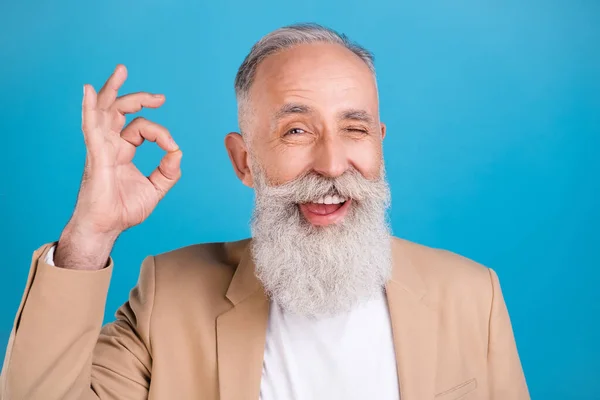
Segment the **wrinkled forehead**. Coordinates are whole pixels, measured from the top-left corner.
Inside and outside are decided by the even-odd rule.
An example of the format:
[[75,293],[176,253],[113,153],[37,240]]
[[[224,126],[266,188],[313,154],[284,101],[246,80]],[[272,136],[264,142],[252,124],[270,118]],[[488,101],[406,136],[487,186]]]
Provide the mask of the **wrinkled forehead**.
[[303,104],[321,114],[333,114],[342,109],[351,109],[364,110],[371,114],[374,118],[378,119],[378,97],[375,76],[363,60],[349,50],[338,44],[314,43],[299,45],[279,52],[268,57],[259,64],[255,75],[255,79],[249,92],[252,110],[263,117],[275,113],[286,104]]

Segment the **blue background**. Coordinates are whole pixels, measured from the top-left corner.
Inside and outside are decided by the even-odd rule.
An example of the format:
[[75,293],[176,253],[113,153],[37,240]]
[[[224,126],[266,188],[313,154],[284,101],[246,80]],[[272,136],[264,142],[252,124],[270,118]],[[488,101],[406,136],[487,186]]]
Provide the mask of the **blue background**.
[[[348,1],[126,1],[81,2],[75,1],[1,2],[0,11],[0,132],[2,143],[0,316],[0,356],[4,350],[25,282],[33,249],[57,239],[74,206],[85,155],[80,128],[80,104],[84,82],[99,87],[118,62],[128,65],[130,76],[123,90],[164,92],[168,99],[163,109],[144,112],[146,116],[168,127],[184,151],[182,180],[145,223],[123,234],[112,253],[117,263],[107,303],[107,322],[137,280],[140,262],[146,256],[196,242],[232,240],[247,236],[253,194],[234,177],[223,144],[224,134],[238,128],[232,83],[237,68],[253,43],[270,30],[293,22],[314,21],[339,29],[375,53],[380,85],[382,119],[387,123],[386,161],[394,199],[391,217],[395,234],[424,244],[453,250],[495,269],[500,276],[532,396],[539,399],[600,399],[600,271],[599,200],[600,94],[600,2],[591,0],[497,1]],[[162,154],[150,144],[141,148],[136,160],[144,173],[152,170]]]

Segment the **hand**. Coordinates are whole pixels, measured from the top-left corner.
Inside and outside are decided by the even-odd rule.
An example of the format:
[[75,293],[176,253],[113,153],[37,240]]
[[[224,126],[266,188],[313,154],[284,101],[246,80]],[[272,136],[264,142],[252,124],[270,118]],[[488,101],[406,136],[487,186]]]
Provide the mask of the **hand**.
[[[165,102],[165,96],[141,92],[117,97],[118,91],[127,77],[127,69],[120,64],[97,95],[92,85],[85,85],[82,109],[82,126],[87,152],[84,173],[75,210],[60,239],[54,262],[59,265],[60,258],[72,258],[64,261],[64,266],[75,268],[84,268],[73,264],[99,264],[101,259],[106,260],[118,235],[125,230],[144,221],[181,176],[180,164],[182,153],[166,128],[140,117],[135,119],[125,127],[125,114],[139,112],[143,107],[158,108]],[[154,142],[167,152],[156,169],[146,178],[132,162],[136,148],[146,140]],[[64,257],[77,251],[79,256]],[[94,269],[104,267],[95,265]],[[79,258],[76,263],[73,257]],[[88,265],[84,269],[93,268]]]

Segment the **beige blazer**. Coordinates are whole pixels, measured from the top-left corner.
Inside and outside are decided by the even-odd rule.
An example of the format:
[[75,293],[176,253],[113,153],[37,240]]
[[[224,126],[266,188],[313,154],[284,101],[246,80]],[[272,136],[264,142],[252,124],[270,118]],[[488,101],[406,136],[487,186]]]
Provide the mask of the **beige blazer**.
[[[194,245],[144,259],[138,284],[131,292],[129,299],[116,313],[116,321],[101,328],[113,263],[101,271],[75,271],[50,266],[43,261],[52,243],[35,251],[24,296],[16,317],[1,377],[3,400],[40,399],[220,399],[225,400],[258,399],[260,386],[269,303],[255,274],[247,240],[238,242]],[[393,238],[393,275],[386,288],[391,317],[399,383],[402,400],[460,400],[477,399],[514,400],[530,399],[517,352],[510,321],[496,274],[491,270],[452,253]]]

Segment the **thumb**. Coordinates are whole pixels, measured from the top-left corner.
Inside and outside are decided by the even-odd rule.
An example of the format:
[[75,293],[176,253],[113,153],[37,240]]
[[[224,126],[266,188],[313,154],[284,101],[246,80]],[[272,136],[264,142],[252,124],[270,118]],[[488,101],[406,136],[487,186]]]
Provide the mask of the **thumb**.
[[148,178],[156,189],[161,200],[167,192],[174,186],[181,176],[181,167],[180,169],[182,155],[182,151],[178,149],[178,150],[167,153],[162,159],[158,167],[152,172]]

